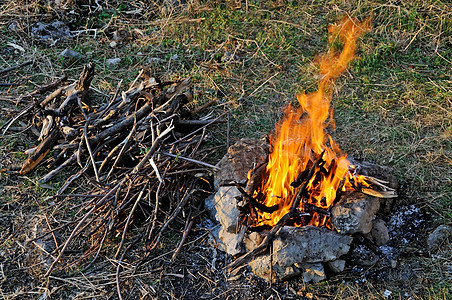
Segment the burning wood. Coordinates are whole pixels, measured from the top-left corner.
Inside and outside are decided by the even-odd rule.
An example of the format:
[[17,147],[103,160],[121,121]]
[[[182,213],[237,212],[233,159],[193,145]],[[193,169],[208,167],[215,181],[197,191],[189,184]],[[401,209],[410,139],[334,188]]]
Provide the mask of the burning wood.
[[[332,96],[332,87],[336,78],[344,71],[353,58],[356,45],[356,39],[370,28],[369,22],[360,22],[346,17],[341,24],[328,27],[331,41],[337,39],[344,44],[340,53],[332,49],[326,54],[321,57],[320,64],[321,79],[318,85],[318,91],[308,94],[301,94],[297,95],[299,107],[287,106],[284,118],[277,125],[275,132],[270,141],[272,150],[268,157],[268,161],[252,172],[247,185],[247,194],[254,196],[248,201],[251,207],[249,211],[256,210],[256,214],[251,215],[252,220],[248,219],[247,223],[256,226],[269,225],[274,227],[292,208],[294,203],[303,203],[296,208],[302,212],[309,212],[311,216],[309,224],[319,226],[328,225],[330,209],[343,191],[357,190],[367,194],[384,198],[396,197],[395,191],[384,185],[383,181],[358,174],[346,157],[325,130],[328,124],[328,117],[333,115],[329,109]],[[280,207],[275,211],[271,211],[259,209],[258,205],[265,207]]]

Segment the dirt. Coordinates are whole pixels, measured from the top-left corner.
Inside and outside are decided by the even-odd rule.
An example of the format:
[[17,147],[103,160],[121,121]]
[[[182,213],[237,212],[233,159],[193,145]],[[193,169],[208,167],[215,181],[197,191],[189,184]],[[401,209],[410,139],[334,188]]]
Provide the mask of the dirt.
[[[397,176],[410,186],[396,202],[391,212],[379,216],[390,228],[390,241],[377,249],[378,254],[363,245],[354,245],[356,249],[376,258],[376,262],[364,267],[347,260],[346,269],[340,275],[329,272],[327,281],[307,285],[298,277],[285,282],[270,284],[256,277],[245,267],[232,276],[223,269],[233,259],[216,249],[209,236],[211,227],[206,211],[196,216],[192,231],[185,245],[175,260],[170,260],[182,236],[184,220],[169,228],[160,246],[140,265],[133,264],[146,255],[146,243],[138,243],[128,251],[117,279],[117,264],[113,256],[119,240],[112,237],[94,265],[85,270],[88,260],[51,273],[50,277],[43,276],[52,261],[46,253],[54,247],[53,237],[33,241],[39,232],[73,220],[78,203],[70,203],[61,211],[53,211],[54,200],[48,198],[59,184],[57,179],[44,188],[35,183],[44,170],[38,170],[27,177],[0,173],[0,299],[118,299],[118,282],[123,299],[379,299],[384,298],[405,299],[450,298],[452,278],[451,261],[452,246],[448,241],[433,253],[426,250],[427,237],[443,220],[444,212],[428,204],[428,187],[417,187],[422,180],[414,181],[412,173],[416,168],[407,163]],[[134,78],[142,61],[133,59],[142,55],[129,55],[130,48],[125,40],[123,49],[110,47],[110,38],[116,29],[125,27],[132,32],[136,43],[163,39],[164,30],[145,37],[137,30],[131,30],[140,22],[146,22],[145,35],[159,26],[171,32],[173,24],[195,23],[199,20],[176,16],[176,21],[168,27],[165,11],[157,12],[163,1],[158,1],[151,7],[143,7],[141,2],[127,1],[129,11],[144,9],[137,13],[124,13],[125,21],[116,17],[118,12],[105,1],[106,8],[102,11],[88,5],[86,1],[24,1],[14,9],[14,1],[1,5],[1,69],[11,66],[21,59],[32,59],[35,63],[24,71],[18,70],[0,77],[0,82],[25,83],[21,85],[2,87],[0,97],[0,119],[2,124],[25,104],[16,102],[19,96],[61,75],[62,69],[74,78],[84,63],[61,62],[57,55],[65,48],[85,47],[84,52],[96,58],[120,55],[132,61],[126,70],[99,70],[103,77],[96,84],[96,97],[108,100],[109,94],[115,90],[118,77],[122,79]],[[165,66],[155,64],[155,70],[169,78],[186,75],[185,65],[207,65],[207,70],[221,70],[219,74],[201,74],[207,79],[197,85],[199,95],[220,101],[220,108],[237,105],[246,100],[245,116],[230,118],[239,120],[234,127],[242,130],[241,135],[267,131],[262,125],[256,130],[255,119],[266,119],[253,114],[274,110],[267,123],[274,125],[282,99],[291,94],[272,82],[270,98],[278,99],[269,106],[259,103],[255,105],[251,94],[261,94],[261,83],[256,78],[271,78],[257,68],[267,64],[272,73],[279,69],[266,57],[249,67],[255,84],[247,94],[251,98],[223,97],[230,90],[241,93],[243,78],[234,78],[232,87],[227,83],[217,84],[219,77],[233,76],[225,63],[217,63],[213,58],[219,51],[214,43],[201,56],[213,56],[205,61],[198,57],[190,62],[192,53],[197,51],[197,44],[187,52],[187,61],[168,61]],[[383,145],[389,156],[393,155],[398,162],[422,157],[424,149],[419,147],[411,152],[402,148],[401,153],[391,151],[399,141],[390,139],[397,131],[383,130],[376,134],[376,150],[364,148],[370,132],[350,122],[353,136],[344,146],[366,156],[380,157],[379,145]],[[97,30],[101,36],[94,45],[90,39],[95,33],[88,31],[69,40],[58,41],[53,49],[27,35],[31,26],[39,21],[49,23],[60,18],[68,24],[71,30],[85,30],[88,25]],[[23,153],[36,139],[30,131],[0,138],[0,168],[17,169],[24,159]],[[297,62],[300,56],[313,57],[312,52],[317,52],[326,36],[318,27],[300,47],[309,49],[309,53],[297,54]],[[92,242],[87,236],[85,243],[73,244],[64,258],[64,262],[76,261]],[[437,166],[440,176],[447,176],[447,152],[431,138],[434,148],[441,154],[433,153],[431,159],[446,162]],[[176,38],[165,45],[150,45],[159,49],[153,55],[176,57],[173,52],[182,42]],[[227,149],[226,145],[213,143],[204,147],[213,149],[208,157],[214,163]],[[252,41],[227,38],[233,40],[223,43],[228,47],[254,45]],[[261,53],[253,47],[251,56],[244,47],[237,65]],[[305,71],[290,61],[281,63],[287,70],[297,69],[296,74],[289,75],[295,78]],[[27,51],[4,45],[3,40],[8,41],[10,36]],[[422,31],[417,29],[403,37],[411,44]],[[55,235],[58,244],[71,233],[67,228]],[[377,107],[386,119],[392,104],[383,104]],[[405,63],[410,72],[417,74],[417,59]],[[371,119],[372,113],[369,109],[362,112],[364,119],[372,123],[368,128],[377,127]],[[323,30],[328,22],[319,18],[310,22]],[[428,145],[429,136],[417,137],[415,145]],[[223,129],[215,132],[212,140],[227,139]],[[399,113],[417,111],[410,101],[408,108],[401,108]],[[70,9],[60,9],[56,2],[74,7]],[[330,14],[326,4],[317,13]],[[213,11],[209,7],[200,5],[200,12]],[[398,100],[402,97],[389,91],[388,95]],[[408,115],[405,119],[418,120],[422,117]],[[240,3],[242,10],[248,10],[247,2]],[[211,177],[208,192],[213,192],[213,181]],[[441,177],[437,176],[437,186],[442,186]],[[378,77],[376,88],[383,88],[385,81],[381,86]],[[409,99],[415,101],[418,95],[410,95]],[[380,29],[379,34],[394,30]],[[302,18],[313,18],[307,12]],[[82,186],[88,181],[80,181],[77,185]],[[419,195],[418,189],[427,191]],[[390,48],[387,56],[393,57]],[[435,190],[438,195],[447,193]],[[432,153],[427,146],[425,153]],[[407,128],[417,127],[410,123]],[[349,135],[346,129],[342,135]]]

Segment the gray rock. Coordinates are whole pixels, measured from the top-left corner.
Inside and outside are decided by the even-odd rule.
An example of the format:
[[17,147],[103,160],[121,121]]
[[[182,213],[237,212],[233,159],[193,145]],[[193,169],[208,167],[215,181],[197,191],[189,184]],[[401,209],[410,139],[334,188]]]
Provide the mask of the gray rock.
[[222,58],[220,59],[224,62],[240,62],[240,57],[234,54],[229,52],[225,52]]
[[243,243],[247,251],[251,251],[258,247],[262,242],[265,237],[262,233],[254,232],[251,233],[244,236]]
[[217,223],[219,223],[218,215],[214,204],[215,194],[213,194],[204,200],[204,207],[207,211],[211,220]]
[[79,59],[83,57],[80,53],[70,49],[67,48],[61,52],[59,56],[64,59],[67,60],[75,60]]
[[121,62],[121,58],[113,58],[111,59],[107,59],[106,62],[106,66],[110,68],[112,68],[116,66]]
[[343,235],[325,228],[311,226],[299,227],[289,227],[287,226],[282,228],[274,240],[273,245],[274,256],[277,263],[282,266],[289,266],[295,263],[307,262],[310,263],[331,261],[336,260],[341,256],[349,252],[351,242],[353,238],[349,236]]
[[226,253],[227,253],[232,256],[236,256],[244,252],[243,248],[242,243],[244,232],[241,234],[231,233],[224,229],[226,228],[221,228],[219,232],[219,237],[222,242],[223,242]]
[[251,261],[248,264],[255,275],[269,282],[272,278],[272,281],[276,281],[278,277],[275,270],[271,268],[270,264],[271,262],[270,255],[263,255],[255,258]]
[[277,264],[276,263],[273,267],[278,277],[277,279],[281,281],[285,281],[290,279],[301,274],[300,269],[294,266],[292,266],[282,267]]
[[319,282],[325,279],[326,279],[325,271],[323,266],[322,263],[304,263],[299,265],[301,266],[304,271],[303,272],[303,279],[305,283],[314,282]]
[[216,193],[213,198],[213,204],[216,210],[217,214],[218,220],[224,229],[230,233],[235,233],[238,231],[236,229],[240,214],[237,208],[237,202],[236,197],[240,196],[241,194],[236,187],[220,187]]
[[[253,272],[258,276],[268,281],[272,278],[275,280],[284,280],[297,275],[303,272],[305,279],[309,281],[319,281],[324,279],[325,273],[321,262],[332,261],[337,261],[339,257],[349,252],[352,237],[342,235],[324,228],[310,226],[300,227],[286,227],[282,228],[273,241],[273,252],[270,260],[270,254],[261,255],[252,260],[249,264]],[[273,263],[272,268],[273,273],[270,277],[270,261]]]
[[48,44],[53,45],[60,40],[70,38],[71,34],[69,27],[65,23],[61,21],[56,21],[50,24],[46,24],[38,22],[32,26],[30,30],[32,37],[36,38]]
[[[393,168],[385,166],[381,166],[370,162],[364,161],[360,161],[349,158],[350,164],[357,166],[357,173],[363,175],[369,176],[386,181],[388,186],[391,188],[396,189],[398,188],[398,183],[396,177],[395,177]],[[380,198],[381,207],[384,213],[388,213],[391,211],[395,198]]]
[[339,259],[338,260],[332,261],[330,261],[326,263],[331,270],[332,271],[336,273],[339,273],[343,271],[345,267],[345,260]]
[[255,275],[269,282],[271,281],[274,282],[287,280],[300,274],[300,270],[294,266],[290,266],[282,267],[279,265],[273,265],[271,268],[271,260],[270,255],[264,255],[255,258],[248,264]]
[[373,224],[372,221],[380,206],[380,202],[378,198],[370,196],[357,192],[351,192],[343,195],[340,201],[332,208],[331,213],[332,215],[331,220],[335,228],[342,234],[353,234],[359,232],[366,234],[370,232]]
[[246,182],[248,171],[252,169],[257,165],[263,162],[267,158],[268,150],[268,145],[263,140],[251,139],[242,139],[235,144],[229,147],[227,154],[223,157],[217,165],[221,169],[216,174],[214,184],[217,189],[219,185],[233,181],[241,183]]
[[366,247],[362,245],[359,245],[353,249],[350,255],[351,260],[355,263],[362,266],[371,266],[375,264],[378,260],[378,256],[370,250],[366,248]]
[[371,231],[366,237],[373,241],[375,245],[380,246],[385,245],[389,240],[390,239],[388,229],[384,221],[380,219],[377,219],[373,220],[373,226]]
[[439,249],[445,242],[447,239],[451,238],[452,234],[452,227],[448,225],[439,225],[428,237],[427,242],[429,251],[435,251]]

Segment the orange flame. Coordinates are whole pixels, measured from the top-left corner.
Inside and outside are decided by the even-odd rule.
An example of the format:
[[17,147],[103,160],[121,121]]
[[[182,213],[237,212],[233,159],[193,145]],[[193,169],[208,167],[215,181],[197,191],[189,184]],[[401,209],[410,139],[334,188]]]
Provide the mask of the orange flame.
[[[362,22],[349,18],[344,18],[340,24],[328,26],[329,38],[331,43],[337,39],[343,43],[343,50],[339,53],[332,48],[320,58],[320,70],[321,78],[318,85],[318,91],[307,94],[303,93],[296,96],[300,106],[296,108],[289,104],[284,110],[284,118],[278,123],[270,141],[273,147],[264,176],[263,184],[259,191],[254,192],[256,196],[259,192],[265,194],[263,204],[267,206],[279,205],[279,209],[272,213],[258,212],[258,225],[275,225],[290,209],[297,192],[295,188],[290,186],[301,172],[310,168],[315,160],[312,156],[318,156],[325,150],[323,158],[326,162],[322,171],[312,178],[308,184],[309,198],[306,202],[321,208],[326,209],[331,206],[336,197],[336,193],[342,182],[345,189],[350,189],[353,185],[349,182],[345,184],[344,179],[349,172],[349,162],[332,139],[324,130],[328,125],[327,119],[331,115],[330,106],[332,95],[332,87],[336,78],[345,70],[354,57],[358,37],[371,28],[369,20]],[[327,219],[313,212],[310,224],[319,226],[324,225]]]

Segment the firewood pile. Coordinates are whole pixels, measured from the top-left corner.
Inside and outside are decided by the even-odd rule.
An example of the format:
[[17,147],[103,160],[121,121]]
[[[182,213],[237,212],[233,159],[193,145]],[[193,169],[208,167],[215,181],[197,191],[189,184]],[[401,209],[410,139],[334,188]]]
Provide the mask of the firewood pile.
[[[49,235],[59,230],[70,228],[70,233],[51,254],[55,259],[47,272],[48,276],[76,239],[86,239],[91,246],[75,263],[83,261],[91,264],[97,259],[107,240],[113,237],[121,237],[115,251],[115,259],[121,261],[134,243],[145,241],[148,253],[158,245],[166,229],[182,212],[185,217],[184,235],[175,253],[179,252],[193,223],[198,203],[195,199],[200,198],[203,191],[199,180],[217,167],[202,161],[203,157],[197,158],[200,154],[199,147],[209,136],[206,130],[210,124],[222,122],[220,117],[197,120],[192,119],[205,105],[190,110],[187,105],[192,99],[190,78],[175,82],[163,82],[149,75],[147,70],[143,69],[127,91],[120,91],[119,86],[114,96],[106,103],[98,107],[88,105],[88,95],[94,75],[94,64],[89,63],[83,70],[78,81],[63,87],[66,77],[21,97],[21,101],[28,101],[28,105],[1,127],[3,135],[14,122],[26,119],[40,130],[37,146],[28,151],[29,158],[24,162],[20,170],[3,170],[9,173],[27,174],[42,164],[50,170],[40,181],[42,185],[57,175],[64,175],[65,181],[54,197],[58,203],[75,197],[81,199],[75,219],[45,233]],[[71,184],[81,176],[91,183],[85,192],[69,193]],[[70,265],[75,262],[64,262],[63,267]]]

